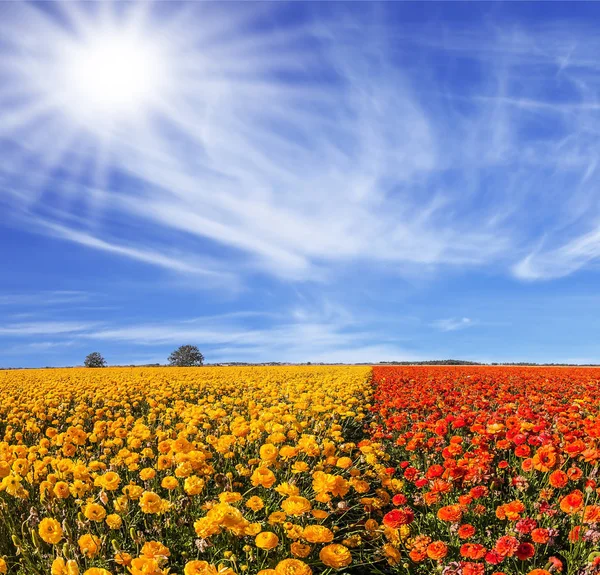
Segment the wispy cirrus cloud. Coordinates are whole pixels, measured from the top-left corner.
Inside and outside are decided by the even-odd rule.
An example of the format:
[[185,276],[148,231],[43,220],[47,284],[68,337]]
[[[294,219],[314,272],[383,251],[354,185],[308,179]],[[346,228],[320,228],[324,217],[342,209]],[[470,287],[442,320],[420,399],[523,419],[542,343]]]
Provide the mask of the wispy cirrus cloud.
[[68,321],[63,322],[59,321],[41,321],[39,322],[17,322],[4,325],[0,325],[0,336],[23,337],[73,334],[82,334],[88,331],[94,324]]
[[467,317],[463,317],[461,318],[447,318],[438,320],[432,323],[433,326],[441,331],[446,332],[461,330],[475,326],[478,323]]
[[[219,272],[193,263],[199,254],[222,247],[238,276],[258,270],[287,280],[331,279],[337,266],[368,261],[402,270],[403,266],[474,266],[496,260],[512,246],[512,237],[489,216],[462,202],[466,182],[454,181],[452,170],[477,162],[479,169],[500,160],[507,141],[502,125],[505,117],[498,102],[477,107],[466,117],[445,109],[447,102],[423,99],[423,88],[441,89],[421,74],[422,86],[413,71],[395,58],[398,43],[379,34],[382,21],[367,11],[338,10],[316,21],[310,16],[288,29],[259,34],[251,31],[254,16],[250,11],[225,26],[229,15],[214,8],[207,19],[203,10],[186,7],[185,18],[176,13],[161,27],[148,11],[145,18],[173,52],[168,96],[155,102],[155,112],[131,128],[102,126],[101,139],[91,126],[79,126],[55,100],[52,81],[34,80],[42,95],[38,106],[6,105],[0,119],[0,134],[11,153],[2,170],[6,189],[19,188],[12,203],[27,207],[28,221],[38,221],[40,231],[84,246],[184,274]],[[23,50],[53,68],[52,51],[61,41],[61,29],[30,6],[13,10],[36,26],[40,35],[34,46],[20,46],[18,36],[8,36],[15,45],[14,60],[0,72],[11,80],[12,89],[30,89],[34,69],[19,60]],[[70,183],[80,177],[73,166],[95,162],[97,176],[80,199]],[[85,10],[75,6],[64,10],[75,21],[86,21]],[[32,164],[37,177],[24,179],[14,166]],[[178,255],[167,253],[174,237],[178,243]],[[63,137],[58,142],[49,137],[60,126]],[[452,133],[461,140],[461,150],[447,137]],[[48,223],[48,202],[52,202],[52,221]],[[51,194],[44,185],[51,181],[56,183]],[[484,140],[489,152],[480,154]],[[74,146],[82,140],[90,145]]]
[[[423,357],[420,352],[406,348],[393,338],[380,336],[376,326],[365,326],[342,307],[325,302],[309,309],[296,308],[288,313],[275,314],[268,312],[261,315],[261,324],[256,326],[257,312],[231,313],[178,320],[121,323],[107,322],[88,323],[66,322],[22,322],[0,327],[0,338],[45,338],[27,342],[22,346],[8,349],[16,355],[25,351],[59,352],[61,345],[82,348],[109,345],[114,349],[123,346],[129,351],[123,355],[123,363],[131,363],[133,357],[147,358],[143,363],[153,363],[159,356],[164,364],[169,350],[186,342],[192,342],[201,348],[210,362],[234,361],[345,362],[349,363],[415,359]],[[118,360],[120,354],[112,352]]]
[[536,249],[525,257],[513,267],[513,271],[517,277],[527,280],[541,280],[557,278],[566,276],[600,259],[600,225],[587,233],[580,235],[557,247],[546,249]]
[[49,306],[67,304],[78,304],[86,302],[94,295],[87,292],[75,290],[48,290],[46,291],[24,293],[0,294],[0,306],[9,306],[13,307],[28,306]]

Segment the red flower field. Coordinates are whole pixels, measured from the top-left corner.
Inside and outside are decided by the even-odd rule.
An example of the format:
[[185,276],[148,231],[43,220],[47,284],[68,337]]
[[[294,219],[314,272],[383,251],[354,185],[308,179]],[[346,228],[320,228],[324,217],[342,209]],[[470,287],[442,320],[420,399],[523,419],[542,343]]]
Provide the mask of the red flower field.
[[386,513],[382,522],[392,528],[410,523],[411,536],[403,542],[411,564],[402,566],[413,573],[494,574],[600,573],[600,490],[597,477],[600,457],[600,369],[573,368],[409,366],[411,367],[374,367],[375,411],[380,418],[372,437],[388,446],[390,473],[406,481],[400,498],[393,498],[397,508]]

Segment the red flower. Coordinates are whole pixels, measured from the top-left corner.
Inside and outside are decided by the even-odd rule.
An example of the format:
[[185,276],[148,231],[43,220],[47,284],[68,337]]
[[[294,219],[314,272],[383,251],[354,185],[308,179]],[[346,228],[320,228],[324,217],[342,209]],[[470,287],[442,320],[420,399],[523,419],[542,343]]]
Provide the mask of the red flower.
[[405,495],[401,494],[396,494],[392,499],[393,504],[397,506],[404,505],[407,501],[407,499]]
[[403,525],[410,524],[414,519],[414,515],[413,511],[408,508],[402,508],[398,509],[395,509],[387,513],[383,518],[383,522],[385,526],[392,528],[397,528]]
[[517,558],[523,561],[529,559],[535,555],[535,548],[531,543],[525,542],[520,543],[516,552]]
[[491,550],[485,554],[485,560],[488,564],[495,565],[500,564],[504,559],[504,557],[494,550]]

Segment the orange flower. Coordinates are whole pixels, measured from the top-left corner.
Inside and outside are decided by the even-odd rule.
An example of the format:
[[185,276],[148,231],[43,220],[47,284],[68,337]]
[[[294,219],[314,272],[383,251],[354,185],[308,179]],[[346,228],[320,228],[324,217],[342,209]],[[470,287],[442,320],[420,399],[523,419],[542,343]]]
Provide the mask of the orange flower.
[[550,474],[549,479],[550,485],[555,488],[561,488],[567,485],[568,481],[568,476],[564,471],[560,470],[555,470]]
[[431,559],[436,560],[440,560],[447,556],[448,551],[448,547],[444,542],[440,541],[434,541],[428,545],[427,550],[427,556]]
[[540,544],[545,544],[550,540],[549,530],[545,528],[536,528],[531,531],[531,537],[533,542]]
[[480,544],[474,543],[464,543],[460,548],[460,552],[461,556],[467,558],[475,560],[481,559],[485,557],[487,551],[486,547]]
[[582,509],[584,504],[584,500],[583,493],[579,490],[574,490],[574,491],[562,498],[560,502],[560,507],[562,511],[568,514],[572,514],[576,513]]
[[523,503],[517,499],[513,501],[499,506],[496,510],[496,516],[500,519],[506,519],[512,521],[516,521],[521,518],[521,514],[525,511],[525,507]]
[[550,445],[545,445],[538,449],[533,458],[533,467],[537,470],[543,472],[548,472],[556,466],[558,459],[556,451],[554,447]]
[[475,534],[475,529],[472,525],[468,524],[464,524],[459,527],[459,528],[457,533],[460,539],[467,539],[471,537]]
[[600,506],[596,505],[589,505],[584,508],[583,523],[596,523],[600,522]]
[[442,521],[454,523],[459,522],[462,517],[462,508],[458,505],[450,505],[441,508],[438,510],[437,515],[438,519],[442,520]]
[[421,562],[427,557],[426,550],[414,549],[409,552],[409,556],[411,560],[417,563]]
[[519,541],[515,537],[508,535],[499,538],[495,545],[494,550],[499,554],[504,557],[510,557],[514,556],[519,546]]

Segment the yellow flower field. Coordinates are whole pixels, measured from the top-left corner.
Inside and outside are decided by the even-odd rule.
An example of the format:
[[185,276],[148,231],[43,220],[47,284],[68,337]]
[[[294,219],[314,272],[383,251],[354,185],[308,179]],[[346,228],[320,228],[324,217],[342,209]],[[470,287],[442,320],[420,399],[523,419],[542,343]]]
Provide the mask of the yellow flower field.
[[124,573],[135,575],[181,574],[186,575],[225,574],[300,575],[341,570],[361,571],[361,565],[395,562],[399,539],[408,535],[404,530],[380,528],[381,510],[402,487],[402,481],[387,476],[380,447],[367,440],[371,397],[371,367],[313,367],[67,369],[0,372],[0,574],[102,575]]

